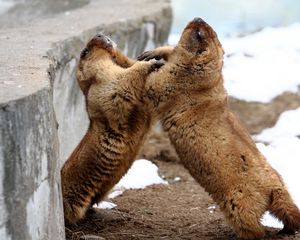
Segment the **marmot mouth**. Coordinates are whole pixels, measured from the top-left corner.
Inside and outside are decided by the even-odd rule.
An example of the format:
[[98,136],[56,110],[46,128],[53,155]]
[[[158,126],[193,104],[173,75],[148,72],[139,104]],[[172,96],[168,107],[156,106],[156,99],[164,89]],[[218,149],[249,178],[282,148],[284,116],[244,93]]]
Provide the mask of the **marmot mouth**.
[[117,46],[117,44],[107,36],[102,33],[97,34],[94,38],[95,40],[100,41],[101,45],[106,48],[116,48]]
[[189,22],[185,28],[185,30],[188,29],[196,28],[202,26],[200,27],[204,27],[208,25],[203,19],[199,17],[195,17],[192,21]]

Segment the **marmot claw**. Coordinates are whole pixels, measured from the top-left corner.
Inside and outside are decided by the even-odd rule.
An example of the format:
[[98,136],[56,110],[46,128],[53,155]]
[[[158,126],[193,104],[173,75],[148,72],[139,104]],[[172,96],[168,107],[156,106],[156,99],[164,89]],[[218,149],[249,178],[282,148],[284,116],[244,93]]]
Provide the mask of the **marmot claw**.
[[137,57],[137,60],[140,61],[148,61],[152,59],[159,60],[163,58],[159,55],[155,55],[154,51],[147,51],[143,53]]
[[152,59],[149,61],[153,61],[152,67],[154,71],[155,70],[156,70],[163,66],[165,63],[166,62],[162,60],[158,60]]

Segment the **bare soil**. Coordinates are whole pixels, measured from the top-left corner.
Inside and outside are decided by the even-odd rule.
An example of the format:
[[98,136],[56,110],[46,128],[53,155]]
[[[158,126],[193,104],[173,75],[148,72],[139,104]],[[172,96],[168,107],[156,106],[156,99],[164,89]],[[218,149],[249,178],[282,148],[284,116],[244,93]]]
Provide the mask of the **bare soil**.
[[[139,157],[150,159],[159,167],[160,174],[168,181],[169,185],[153,185],[144,189],[138,190],[130,190],[126,191],[121,195],[108,201],[118,204],[116,208],[108,210],[104,209],[97,209],[89,213],[87,217],[75,226],[66,226],[66,235],[68,240],[76,240],[81,239],[92,240],[123,240],[172,239],[176,240],[183,239],[220,240],[237,239],[234,233],[225,220],[223,215],[210,197],[198,183],[193,179],[185,168],[181,165],[174,149],[171,145],[165,133],[156,128],[151,133],[146,141]],[[277,234],[279,229],[266,228],[268,233],[264,239],[289,239],[300,240],[300,232],[294,236],[281,236]],[[175,177],[179,177],[180,181],[174,181]]]

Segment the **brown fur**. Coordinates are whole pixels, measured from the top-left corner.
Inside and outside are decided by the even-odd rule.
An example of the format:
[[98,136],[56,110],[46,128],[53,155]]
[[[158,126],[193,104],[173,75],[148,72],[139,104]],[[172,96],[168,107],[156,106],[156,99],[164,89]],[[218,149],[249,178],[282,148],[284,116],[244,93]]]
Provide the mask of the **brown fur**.
[[216,34],[210,26],[201,19],[195,18],[185,29],[178,44],[175,48],[169,47],[163,47],[143,54],[139,59],[163,58],[169,61],[156,73],[152,73],[148,78],[146,83],[147,95],[160,115],[163,127],[167,132],[182,162],[192,175],[206,190],[218,204],[239,237],[247,239],[261,238],[265,232],[260,220],[264,212],[268,210],[285,224],[282,232],[291,234],[300,228],[300,214],[299,210],[292,200],[280,176],[268,163],[264,157],[259,151],[248,132],[240,123],[236,117],[230,110],[228,104],[228,96],[223,85],[222,69],[223,61],[223,50]]
[[156,61],[146,62],[135,62],[122,55],[119,50],[115,49],[110,39],[103,35],[98,35],[90,41],[82,52],[77,71],[77,79],[86,99],[86,106],[90,121],[88,131],[64,165],[61,171],[64,212],[66,223],[75,223],[85,216],[87,209],[100,201],[128,170],[137,154],[145,135],[149,130],[152,120],[150,112],[142,101],[141,97],[144,90],[146,76],[158,67]]

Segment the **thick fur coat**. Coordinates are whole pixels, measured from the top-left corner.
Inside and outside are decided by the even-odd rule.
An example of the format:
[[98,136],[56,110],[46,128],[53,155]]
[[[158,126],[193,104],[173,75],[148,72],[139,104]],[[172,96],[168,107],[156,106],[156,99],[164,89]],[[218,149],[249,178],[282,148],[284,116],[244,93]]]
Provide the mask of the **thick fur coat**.
[[107,37],[100,34],[93,38],[82,51],[77,71],[77,78],[79,85],[85,96],[88,115],[90,120],[90,124],[87,132],[79,144],[64,165],[61,171],[64,212],[66,223],[73,224],[84,217],[87,210],[94,204],[102,200],[107,193],[120,179],[127,171],[132,164],[152,123],[152,114],[141,98],[144,93],[146,76],[160,66],[156,61],[146,62],[135,62],[123,55],[119,50],[114,47],[114,43]]
[[228,96],[223,84],[222,70],[223,62],[223,49],[214,30],[200,18],[195,18],[184,30],[177,46],[173,47],[164,47],[145,53],[138,60],[164,59],[168,62],[157,72],[150,74],[146,82],[146,96],[159,114],[164,130],[168,132],[169,137],[184,165],[195,179],[200,183],[216,202],[239,237],[247,239],[258,239],[264,236],[265,231],[260,221],[262,216],[267,210],[284,223],[283,233],[294,234],[300,227],[300,213],[290,196],[281,176],[274,170],[259,151],[248,132],[231,111],[228,104]]

